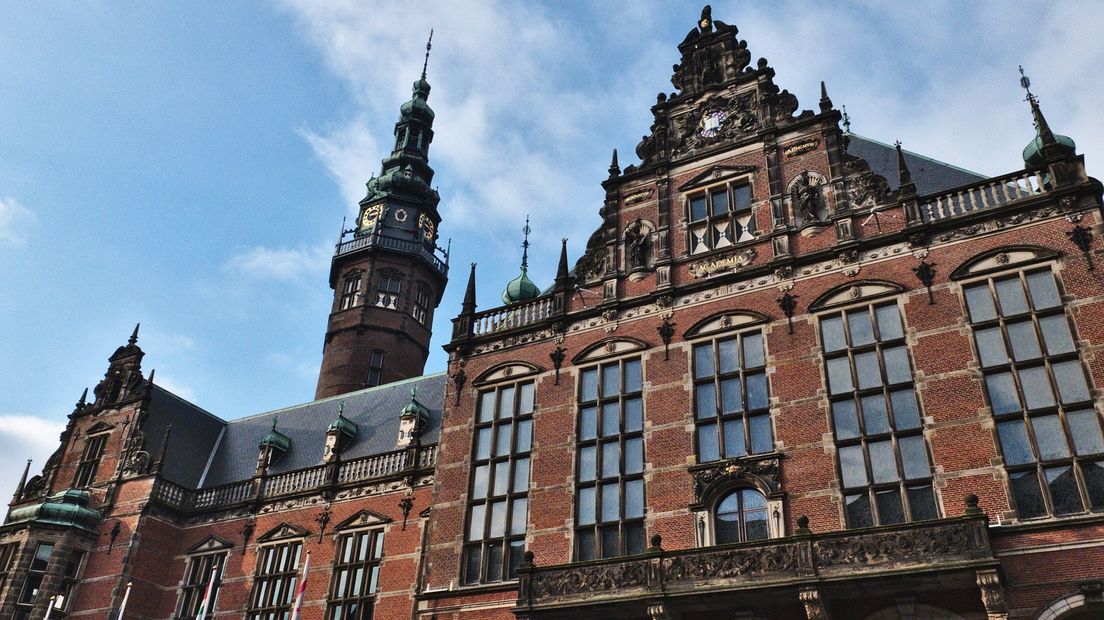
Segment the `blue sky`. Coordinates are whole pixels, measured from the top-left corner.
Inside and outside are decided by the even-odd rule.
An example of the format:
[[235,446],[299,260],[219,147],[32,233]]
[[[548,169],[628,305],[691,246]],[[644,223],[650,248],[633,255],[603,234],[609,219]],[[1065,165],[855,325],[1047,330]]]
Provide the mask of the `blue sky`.
[[[523,219],[532,216],[531,276],[541,286],[552,281],[560,238],[567,236],[573,261],[594,229],[611,148],[619,148],[622,166],[634,162],[633,148],[649,126],[656,92],[670,90],[670,66],[678,60],[676,45],[699,17],[700,3],[660,1],[523,3],[500,1],[370,3],[350,2],[5,3],[0,8],[0,355],[0,492],[12,488],[24,458],[42,464],[82,389],[99,382],[109,356],[140,320],[146,370],[156,367],[159,383],[226,419],[307,401],[313,394],[331,292],[326,283],[328,261],[343,216],[350,216],[391,140],[392,124],[420,69],[427,30],[436,28],[429,68],[436,133],[430,156],[442,197],[442,239],[453,238],[453,280],[437,313],[429,372],[445,369],[440,348],[458,309],[468,262],[478,261],[480,308],[496,306],[503,284],[516,274]],[[1102,94],[1104,4],[1001,2],[852,3],[766,2],[713,2],[713,17],[738,26],[753,55],[769,59],[779,85],[797,94],[803,108],[815,108],[822,78],[837,106],[847,104],[853,131],[989,175],[1021,167],[1020,150],[1033,134],[1015,66],[1025,65],[1053,129],[1075,138],[1092,174],[1102,175],[1104,124],[1097,113]]]

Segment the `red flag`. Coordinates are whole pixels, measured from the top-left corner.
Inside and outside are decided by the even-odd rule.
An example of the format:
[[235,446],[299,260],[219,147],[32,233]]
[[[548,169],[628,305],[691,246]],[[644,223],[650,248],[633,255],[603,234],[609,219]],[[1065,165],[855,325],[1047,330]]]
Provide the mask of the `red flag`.
[[306,557],[302,576],[298,585],[294,607],[289,620],[299,620],[307,583],[309,565],[310,561],[310,551],[308,551]]

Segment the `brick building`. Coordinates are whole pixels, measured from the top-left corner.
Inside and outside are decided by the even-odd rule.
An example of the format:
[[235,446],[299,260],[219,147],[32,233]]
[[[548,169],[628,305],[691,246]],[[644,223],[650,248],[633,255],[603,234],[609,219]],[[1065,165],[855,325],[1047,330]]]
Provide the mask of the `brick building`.
[[370,184],[356,225],[338,243],[329,280],[334,296],[315,402],[226,422],[161,388],[142,372],[138,333],[115,352],[91,402],[82,398],[42,474],[21,481],[0,534],[0,617],[114,617],[131,585],[125,618],[194,617],[211,578],[218,598],[210,618],[286,618],[309,556],[303,618],[454,618],[1029,619],[1104,618],[1104,445],[1099,388],[1104,382],[1104,287],[1093,237],[1101,232],[1101,184],[1088,176],[1071,139],[1053,133],[1031,91],[1023,169],[991,179],[850,133],[823,87],[817,109],[800,111],[795,96],[773,84],[774,71],[707,10],[682,43],[671,94],[658,95],[651,131],[636,148],[640,162],[622,169],[614,152],[597,229],[572,269],[565,240],[555,284],[543,293],[522,273],[505,288],[502,306],[477,311],[475,265],[448,345],[448,372],[422,376],[431,318],[447,278],[448,260],[435,245],[439,217],[428,156],[433,119],[424,72],[396,125],[396,146]]

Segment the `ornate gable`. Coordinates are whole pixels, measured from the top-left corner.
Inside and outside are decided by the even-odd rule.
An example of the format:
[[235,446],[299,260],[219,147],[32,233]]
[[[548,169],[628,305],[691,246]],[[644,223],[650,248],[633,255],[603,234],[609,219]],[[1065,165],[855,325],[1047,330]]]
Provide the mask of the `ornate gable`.
[[685,192],[716,183],[721,182],[757,171],[757,167],[753,166],[742,166],[718,165],[710,168],[677,188],[679,192]]
[[233,547],[233,543],[230,542],[217,536],[210,536],[187,550],[187,555],[198,554],[227,550]]
[[382,525],[390,523],[393,519],[365,510],[361,510],[342,522],[335,526],[335,530],[337,531]]
[[300,538],[305,538],[312,534],[307,530],[288,523],[283,523],[278,526],[270,530],[256,540],[261,543],[272,542],[289,539]]

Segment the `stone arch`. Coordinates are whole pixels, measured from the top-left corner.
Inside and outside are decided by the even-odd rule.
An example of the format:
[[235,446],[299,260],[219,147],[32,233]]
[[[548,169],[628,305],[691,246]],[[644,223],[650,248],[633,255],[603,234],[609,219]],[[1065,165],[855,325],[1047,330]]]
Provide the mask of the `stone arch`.
[[865,620],[964,620],[961,616],[941,608],[929,605],[905,602],[896,605],[884,608],[868,616]]
[[1037,620],[1059,620],[1066,619],[1073,620],[1083,613],[1087,611],[1086,598],[1083,593],[1077,593],[1064,596],[1050,602],[1037,617]]

